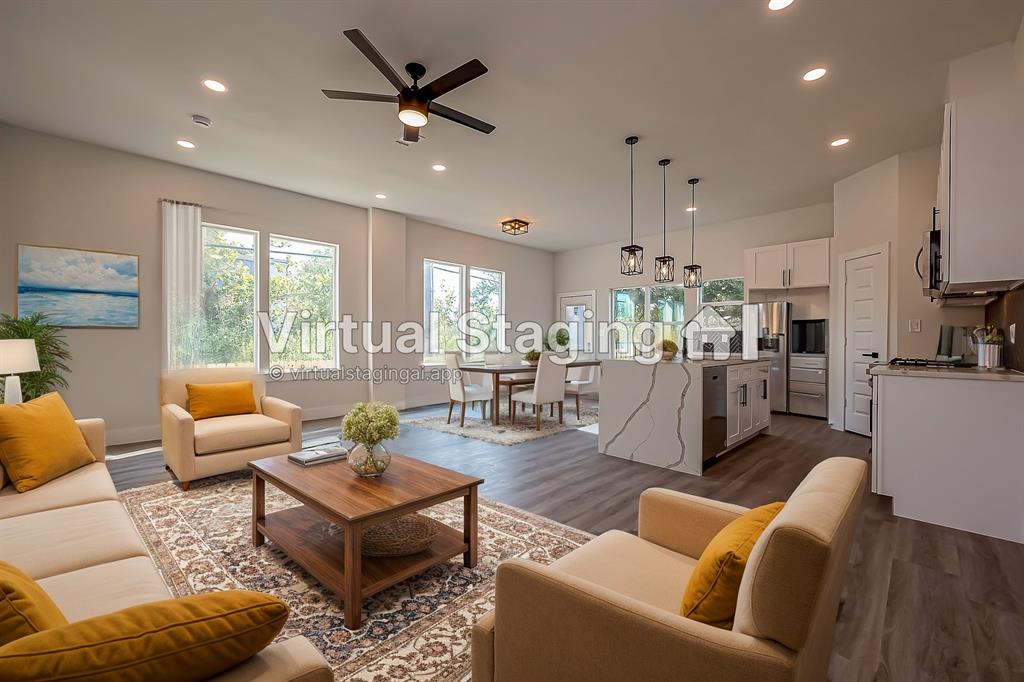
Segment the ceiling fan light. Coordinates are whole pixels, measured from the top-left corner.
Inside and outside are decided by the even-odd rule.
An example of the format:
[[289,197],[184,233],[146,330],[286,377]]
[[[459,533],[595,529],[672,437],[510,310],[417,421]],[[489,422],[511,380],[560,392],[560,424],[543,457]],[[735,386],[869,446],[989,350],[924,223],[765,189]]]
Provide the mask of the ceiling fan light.
[[400,120],[403,124],[418,128],[426,125],[428,118],[423,112],[413,108],[407,108],[403,109],[400,109],[398,116]]

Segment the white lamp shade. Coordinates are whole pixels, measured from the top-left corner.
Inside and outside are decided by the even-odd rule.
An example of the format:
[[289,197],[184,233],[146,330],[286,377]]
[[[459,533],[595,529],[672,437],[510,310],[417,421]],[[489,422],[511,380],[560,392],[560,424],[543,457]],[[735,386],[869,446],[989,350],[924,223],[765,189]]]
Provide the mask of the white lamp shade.
[[39,367],[35,341],[31,339],[14,339],[10,340],[0,340],[0,375],[7,375],[39,371]]

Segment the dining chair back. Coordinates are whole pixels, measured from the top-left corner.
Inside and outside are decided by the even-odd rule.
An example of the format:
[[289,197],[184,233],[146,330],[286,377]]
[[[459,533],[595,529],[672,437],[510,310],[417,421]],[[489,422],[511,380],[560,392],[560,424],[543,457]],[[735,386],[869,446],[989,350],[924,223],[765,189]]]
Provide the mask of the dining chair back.
[[533,403],[539,405],[564,401],[567,366],[557,361],[557,355],[552,352],[543,352],[539,360],[533,391],[534,395]]

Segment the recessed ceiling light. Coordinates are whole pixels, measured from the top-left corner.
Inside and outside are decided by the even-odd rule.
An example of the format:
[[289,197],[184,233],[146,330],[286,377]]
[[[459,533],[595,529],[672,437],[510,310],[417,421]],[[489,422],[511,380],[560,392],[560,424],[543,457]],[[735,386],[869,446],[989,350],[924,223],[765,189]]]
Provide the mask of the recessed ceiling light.
[[697,207],[693,206],[690,206],[686,208],[687,213],[688,212],[693,212],[697,211]]
[[195,143],[188,140],[182,139],[178,139],[176,142],[177,145],[185,149],[193,149],[196,147]]
[[202,84],[207,88],[213,91],[220,93],[224,92],[228,89],[225,84],[219,81],[212,79],[207,79],[202,81]]
[[835,147],[840,147],[845,145],[850,142],[850,138],[843,137],[833,140],[830,144],[830,146]]
[[432,165],[432,169],[437,172],[443,172],[447,170],[447,166],[443,164],[439,163],[436,163]]
[[810,82],[818,80],[825,76],[828,70],[822,67],[817,67],[806,72],[802,77],[804,81]]
[[792,4],[794,0],[769,0],[768,4],[768,8],[773,11],[776,11],[784,9]]
[[387,195],[382,193],[377,193],[376,195],[375,193],[375,198],[380,199],[386,199],[387,197]]

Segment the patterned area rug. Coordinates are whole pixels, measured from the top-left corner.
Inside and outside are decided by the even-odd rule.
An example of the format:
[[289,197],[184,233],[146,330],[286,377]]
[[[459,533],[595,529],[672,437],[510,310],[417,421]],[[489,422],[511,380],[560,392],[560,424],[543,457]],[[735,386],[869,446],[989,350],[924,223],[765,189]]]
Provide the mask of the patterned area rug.
[[[258,549],[251,546],[251,478],[245,474],[233,474],[195,482],[187,493],[168,482],[121,492],[121,497],[172,592],[177,596],[229,589],[249,589],[276,595],[287,603],[292,611],[280,639],[304,634],[323,653],[334,670],[336,680],[367,681],[463,682],[470,679],[470,634],[473,623],[493,606],[495,568],[499,561],[517,557],[548,564],[588,541],[589,535],[519,509],[479,499],[479,561],[475,570],[463,567],[460,556],[363,601],[363,626],[354,632],[345,628],[341,601],[269,542]],[[462,528],[461,498],[421,512],[458,529]],[[267,494],[267,513],[299,504],[269,484]]]
[[598,419],[598,409],[585,406],[581,408],[581,415],[577,418],[574,407],[564,409],[564,424],[558,424],[557,415],[552,418],[546,409],[542,416],[541,429],[537,430],[532,412],[522,415],[517,411],[517,423],[513,426],[508,423],[507,414],[503,411],[500,417],[501,423],[497,426],[492,425],[490,419],[485,420],[480,417],[479,411],[467,412],[465,426],[459,427],[458,406],[456,406],[450,425],[446,416],[429,417],[404,420],[403,423],[501,445],[514,445],[554,435],[569,430],[574,430],[597,423]]

